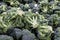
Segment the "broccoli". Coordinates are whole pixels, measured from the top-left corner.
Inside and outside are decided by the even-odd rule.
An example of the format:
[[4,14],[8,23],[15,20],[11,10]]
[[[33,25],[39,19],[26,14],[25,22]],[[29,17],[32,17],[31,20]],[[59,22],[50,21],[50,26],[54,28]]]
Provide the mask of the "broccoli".
[[25,13],[23,11],[18,8],[14,8],[7,11],[8,12],[3,12],[0,16],[1,16],[0,19],[1,19],[0,24],[0,28],[2,28],[4,33],[5,32],[6,32],[8,28],[13,27],[11,26],[16,27],[23,27],[24,25],[22,21],[23,17],[22,19],[23,16],[21,16]]
[[0,40],[14,40],[12,37],[5,35],[0,35]]
[[54,39],[55,40],[60,40],[60,27],[57,27],[54,33],[55,34]]
[[25,28],[22,32],[23,36],[22,35],[22,40],[36,40],[35,35],[26,29]]
[[[59,35],[60,20],[60,0],[0,0],[0,36],[1,34],[4,35],[8,35],[14,38],[14,40],[52,40],[50,39],[55,40],[60,40]],[[53,37],[51,36],[54,36],[54,39],[52,39]],[[8,40],[7,37],[6,39]],[[56,35],[53,35],[54,34]]]
[[35,14],[31,12],[27,12],[29,13],[25,13],[25,20],[32,25],[31,26],[31,27],[36,28],[39,26],[37,25],[48,25],[48,21],[47,18],[46,20],[44,16],[39,14]]
[[0,3],[0,13],[7,11],[7,5],[5,3],[1,2]]
[[37,34],[40,39],[43,40],[51,40],[51,37],[50,39],[52,32],[53,34],[53,30],[51,26],[45,25],[43,26],[41,26],[37,28],[38,32],[38,34]]
[[60,22],[59,23],[60,16],[59,18],[58,14],[52,14],[49,19],[49,24],[53,26],[57,26]]
[[3,1],[8,3],[12,6],[18,6],[20,4],[18,0],[3,0]]
[[17,40],[19,40],[22,36],[22,30],[18,28],[10,28],[9,30],[8,28],[7,34],[11,36]]

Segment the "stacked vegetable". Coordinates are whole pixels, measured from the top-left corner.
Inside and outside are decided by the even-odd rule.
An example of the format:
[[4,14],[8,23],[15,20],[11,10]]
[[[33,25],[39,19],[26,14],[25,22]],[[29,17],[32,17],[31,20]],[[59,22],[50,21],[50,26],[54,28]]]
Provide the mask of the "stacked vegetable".
[[0,40],[60,40],[59,34],[60,30],[59,32],[60,28],[59,30],[60,24],[60,1],[58,0],[1,0],[0,3]]

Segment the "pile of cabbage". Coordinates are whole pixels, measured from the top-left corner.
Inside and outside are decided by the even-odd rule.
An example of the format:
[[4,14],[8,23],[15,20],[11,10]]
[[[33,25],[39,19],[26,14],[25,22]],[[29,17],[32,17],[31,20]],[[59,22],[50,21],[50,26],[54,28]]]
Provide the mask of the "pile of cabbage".
[[0,3],[0,40],[60,40],[60,0],[1,0]]

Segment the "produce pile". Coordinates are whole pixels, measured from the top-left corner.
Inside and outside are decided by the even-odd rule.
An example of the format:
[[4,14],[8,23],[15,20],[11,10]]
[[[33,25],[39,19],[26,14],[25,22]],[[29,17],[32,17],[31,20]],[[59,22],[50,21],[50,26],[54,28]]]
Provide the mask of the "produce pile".
[[0,0],[0,40],[60,40],[60,0]]

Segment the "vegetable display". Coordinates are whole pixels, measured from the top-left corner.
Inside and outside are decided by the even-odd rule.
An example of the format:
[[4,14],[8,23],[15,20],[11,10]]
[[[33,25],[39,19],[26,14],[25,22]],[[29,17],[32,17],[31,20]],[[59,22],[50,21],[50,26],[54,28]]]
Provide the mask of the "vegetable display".
[[60,36],[58,35],[60,35],[59,31],[60,33],[60,0],[1,0],[0,3],[0,40],[60,40]]

